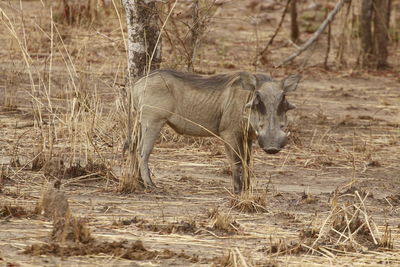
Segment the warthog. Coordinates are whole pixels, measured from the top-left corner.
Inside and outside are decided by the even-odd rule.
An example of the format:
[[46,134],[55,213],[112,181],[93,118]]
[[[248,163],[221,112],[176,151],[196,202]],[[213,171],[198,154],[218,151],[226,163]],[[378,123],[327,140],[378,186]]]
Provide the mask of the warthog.
[[218,136],[224,141],[227,155],[232,167],[233,184],[235,193],[241,192],[243,182],[242,173],[250,157],[243,158],[247,146],[250,151],[253,140],[257,139],[260,147],[267,153],[272,154],[279,152],[287,143],[288,137],[283,129],[286,125],[286,111],[296,108],[286,100],[286,93],[295,90],[301,77],[297,75],[291,75],[280,81],[275,81],[266,75],[243,72],[209,76],[205,76],[168,70],[157,70],[137,81],[131,90],[132,102],[136,113],[141,113],[140,122],[141,138],[137,147],[140,156],[139,163],[140,171],[145,187],[154,187],[149,171],[148,162],[150,154],[163,126],[167,124],[178,133],[193,136]]

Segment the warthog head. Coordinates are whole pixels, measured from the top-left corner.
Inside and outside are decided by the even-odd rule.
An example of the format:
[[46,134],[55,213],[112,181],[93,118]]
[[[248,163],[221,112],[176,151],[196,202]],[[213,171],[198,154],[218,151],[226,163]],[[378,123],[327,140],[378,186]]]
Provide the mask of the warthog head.
[[268,81],[258,85],[254,76],[244,73],[242,76],[243,86],[247,89],[253,91],[253,96],[249,103],[246,104],[246,108],[250,108],[250,123],[257,137],[259,145],[266,153],[273,154],[278,152],[288,143],[288,135],[283,131],[287,124],[286,112],[296,107],[287,101],[285,97],[287,93],[295,90],[301,77],[300,75],[291,75],[285,78],[281,81]]

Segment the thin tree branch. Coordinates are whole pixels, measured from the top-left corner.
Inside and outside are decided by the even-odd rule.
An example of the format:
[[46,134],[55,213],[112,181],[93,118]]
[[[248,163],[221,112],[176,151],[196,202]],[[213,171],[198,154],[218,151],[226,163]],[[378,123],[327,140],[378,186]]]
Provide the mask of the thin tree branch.
[[274,39],[278,33],[282,25],[287,12],[288,8],[290,4],[291,0],[287,0],[286,4],[281,16],[281,19],[273,35],[265,47],[259,54],[259,56],[262,56],[268,50],[269,46],[273,43]]
[[325,20],[308,40],[294,53],[282,61],[279,65],[275,66],[276,68],[280,67],[285,64],[292,61],[294,58],[298,56],[310,47],[311,44],[315,42],[326,28],[333,20],[335,16],[346,3],[351,3],[351,0],[340,0],[336,5],[334,9],[330,12]]

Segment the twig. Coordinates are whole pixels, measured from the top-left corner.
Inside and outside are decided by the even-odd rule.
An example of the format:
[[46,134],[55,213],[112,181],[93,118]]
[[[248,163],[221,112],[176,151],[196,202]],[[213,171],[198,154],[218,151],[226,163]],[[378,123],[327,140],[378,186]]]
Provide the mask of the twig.
[[225,239],[229,238],[227,237],[220,236],[209,230],[205,228],[201,228],[194,232],[195,235],[202,231],[204,231],[210,234],[216,238],[221,239]]
[[[260,52],[258,56],[262,56],[267,52],[270,45],[272,44],[282,25],[287,12],[288,8],[290,4],[291,0],[287,0],[286,4],[281,16],[281,19],[273,35],[268,42],[264,49]],[[256,62],[258,58],[257,56],[255,62]]]
[[245,260],[242,254],[236,246],[235,249],[235,250],[239,257],[240,261],[242,265],[242,266],[247,267],[248,267],[248,265]]
[[314,249],[312,245],[311,247],[303,243],[300,243],[299,245],[308,249],[314,253],[314,252],[319,254],[325,257],[330,258],[330,257],[317,249]]
[[229,193],[232,198],[236,198],[237,197],[233,194],[232,193],[230,190],[225,187],[223,188]]
[[363,209],[362,213],[364,214],[367,227],[369,228],[371,236],[375,245],[379,244],[378,243],[378,241],[376,239],[369,222],[369,218],[367,214],[366,209],[364,202],[364,201],[368,195],[368,192],[367,195],[363,200],[359,194],[358,191],[355,191],[356,194],[359,199],[361,204],[363,208]]
[[336,5],[334,9],[330,12],[324,22],[319,26],[318,30],[314,32],[314,33],[307,41],[307,42],[302,45],[299,50],[294,53],[285,59],[279,64],[274,68],[276,68],[280,67],[285,64],[292,61],[294,58],[298,56],[310,47],[310,45],[314,43],[325,29],[333,20],[336,14],[338,13],[345,3],[350,3],[350,0],[340,0]]

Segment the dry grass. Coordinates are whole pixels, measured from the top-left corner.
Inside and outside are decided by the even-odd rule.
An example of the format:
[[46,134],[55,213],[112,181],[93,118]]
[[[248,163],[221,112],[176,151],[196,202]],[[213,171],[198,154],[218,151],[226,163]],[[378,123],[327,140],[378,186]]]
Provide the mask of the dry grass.
[[[219,267],[219,266],[224,267],[248,266],[252,266],[250,263],[249,265],[240,250],[236,248],[237,249],[232,249],[223,255],[219,257],[216,257],[211,260],[212,262],[212,266]],[[273,267],[276,265],[266,265],[265,266]]]
[[29,217],[33,215],[33,213],[29,211],[28,211],[23,207],[4,204],[4,205],[0,207],[0,218],[5,219],[14,218]]
[[[81,26],[89,25],[95,23],[99,23],[100,19],[101,20],[107,19],[113,11],[113,1],[97,0],[78,1],[76,0],[68,0],[64,1],[43,1],[46,3],[46,7],[49,7],[53,6],[54,10],[54,21],[58,23],[70,25]],[[115,2],[119,4],[119,8],[121,9],[121,3],[117,1]]]
[[280,255],[281,254],[305,254],[329,256],[340,254],[345,255],[348,253],[361,253],[367,251],[380,251],[383,249],[388,251],[393,249],[393,241],[390,228],[387,225],[383,234],[380,233],[375,223],[372,219],[367,210],[364,203],[368,196],[367,193],[363,199],[357,190],[352,196],[354,201],[341,204],[338,203],[338,195],[334,196],[332,210],[328,216],[320,226],[316,227],[310,227],[301,231],[298,241],[290,241],[280,240],[277,242],[271,242],[269,246],[263,250],[270,254]]
[[232,234],[239,232],[239,228],[240,226],[234,219],[232,215],[228,213],[220,212],[218,208],[213,208],[208,212],[208,216],[210,220],[211,229],[215,230],[219,233]]
[[230,200],[229,204],[232,208],[237,210],[241,212],[252,213],[268,212],[268,211],[266,207],[267,203],[267,194],[265,193],[255,193],[251,190],[249,190],[237,196],[233,195],[232,194]]

